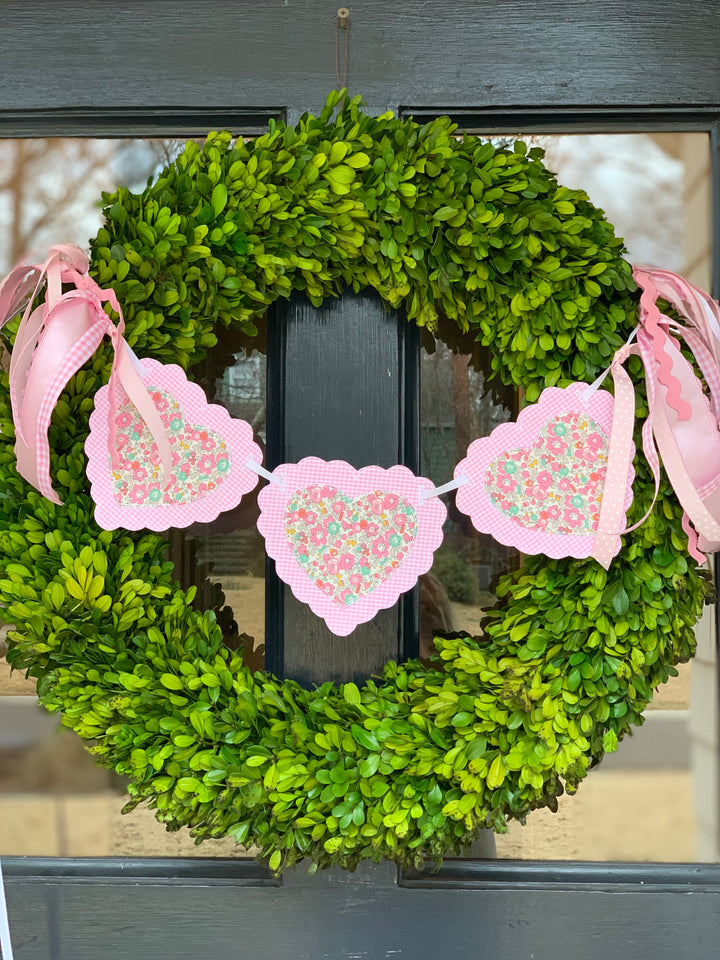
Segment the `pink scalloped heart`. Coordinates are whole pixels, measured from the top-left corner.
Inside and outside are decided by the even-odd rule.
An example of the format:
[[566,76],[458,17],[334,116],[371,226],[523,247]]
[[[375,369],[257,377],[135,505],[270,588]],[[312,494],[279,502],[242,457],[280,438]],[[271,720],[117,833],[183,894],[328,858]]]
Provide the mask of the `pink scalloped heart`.
[[267,486],[257,496],[261,512],[257,527],[265,538],[267,552],[275,561],[278,574],[290,586],[295,596],[324,619],[332,633],[346,637],[358,624],[371,620],[379,610],[392,606],[432,565],[433,554],[442,541],[446,509],[437,497],[420,500],[421,489],[432,489],[433,483],[398,465],[386,470],[374,465],[357,470],[343,461],[327,462],[310,456],[296,464],[282,464],[273,472],[278,481]]
[[[542,393],[538,403],[523,409],[516,422],[499,425],[489,437],[478,439],[470,445],[466,458],[457,465],[454,476],[466,478],[469,482],[459,488],[456,499],[458,509],[469,515],[476,529],[527,554],[541,553],[554,558],[566,557],[584,558],[593,555],[606,485],[609,443],[613,422],[613,396],[604,390],[589,391],[587,384],[575,383],[566,388],[549,388]],[[625,489],[617,492],[624,501],[623,518],[632,501],[632,453],[622,478]],[[615,553],[621,547],[619,534],[614,540]]]
[[100,389],[95,398],[95,408],[90,420],[90,433],[85,446],[88,459],[87,473],[91,483],[91,494],[96,504],[95,519],[105,529],[125,528],[132,530],[147,528],[157,531],[213,520],[222,512],[236,507],[242,496],[256,486],[259,476],[245,465],[248,459],[262,462],[262,452],[253,439],[252,429],[248,423],[231,417],[223,407],[209,403],[202,389],[187,379],[180,367],[146,359],[141,362],[143,377],[166,431],[172,454],[172,476],[164,478],[155,442],[133,403],[119,385],[112,440],[120,454],[120,465],[113,469],[108,451],[109,385]]

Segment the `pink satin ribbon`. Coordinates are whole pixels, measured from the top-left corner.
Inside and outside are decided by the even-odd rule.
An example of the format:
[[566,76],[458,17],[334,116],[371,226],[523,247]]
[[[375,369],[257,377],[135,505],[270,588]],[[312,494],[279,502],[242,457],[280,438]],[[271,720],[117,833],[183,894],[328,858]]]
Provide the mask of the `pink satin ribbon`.
[[[640,527],[651,513],[660,490],[660,460],[684,511],[682,526],[688,537],[688,551],[697,562],[705,562],[703,552],[720,550],[720,306],[701,289],[669,271],[652,268],[634,268],[634,278],[642,290],[636,344],[631,340],[615,354],[610,367],[587,391],[596,390],[609,372],[614,379],[615,398],[602,505],[592,556],[607,569],[619,547],[619,537]],[[623,364],[632,354],[640,357],[644,365],[649,413],[641,428],[643,451],[654,477],[654,497],[644,516],[630,527],[624,527],[626,487],[634,448],[632,439],[635,415],[635,390]],[[657,304],[658,298],[668,302],[685,323],[662,314]],[[694,357],[703,379],[680,351],[681,339]]]
[[[12,352],[10,367],[10,397],[16,432],[16,452],[18,472],[56,505],[62,502],[51,486],[48,430],[53,410],[61,393],[71,378],[93,355],[107,334],[115,350],[110,379],[110,406],[108,426],[108,448],[112,466],[118,469],[122,460],[115,444],[115,418],[120,386],[135,406],[151,432],[165,476],[169,479],[172,469],[171,450],[162,421],[123,338],[124,320],[114,291],[101,289],[86,273],[88,262],[82,251],[72,244],[52,248],[43,265],[16,267],[0,286],[0,327],[25,307]],[[46,285],[46,298],[33,310],[33,304],[44,280]],[[103,308],[108,302],[119,318],[116,326]]]

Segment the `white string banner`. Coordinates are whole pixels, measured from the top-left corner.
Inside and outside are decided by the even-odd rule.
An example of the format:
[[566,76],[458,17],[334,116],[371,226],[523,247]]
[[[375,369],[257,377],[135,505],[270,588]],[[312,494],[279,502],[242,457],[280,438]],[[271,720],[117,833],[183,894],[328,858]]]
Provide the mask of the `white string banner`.
[[285,482],[282,475],[277,475],[270,471],[260,464],[251,458],[246,461],[246,467],[270,482],[284,488]]
[[419,500],[421,503],[429,498],[436,497],[460,488],[469,482],[468,478],[461,475],[446,483],[438,487],[428,488],[421,488],[419,495]]

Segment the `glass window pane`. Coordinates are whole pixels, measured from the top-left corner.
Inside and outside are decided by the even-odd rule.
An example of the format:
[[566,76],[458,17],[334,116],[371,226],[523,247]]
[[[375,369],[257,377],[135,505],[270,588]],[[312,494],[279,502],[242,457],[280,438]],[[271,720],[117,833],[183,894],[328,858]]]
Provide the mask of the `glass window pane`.
[[[234,649],[242,646],[244,662],[254,670],[264,669],[265,597],[265,543],[256,526],[258,515],[257,497],[265,482],[261,478],[256,489],[244,496],[237,507],[222,514],[210,524],[196,524],[186,529],[168,532],[172,556],[184,587],[195,585],[198,590],[196,603],[200,609],[213,609],[223,630],[226,643]],[[253,428],[255,439],[264,451],[266,436],[266,352],[264,332],[251,339],[231,331],[220,331],[218,343],[204,362],[193,369],[194,379],[203,387],[209,400],[226,408],[232,416],[246,420]]]
[[[562,798],[558,815],[539,810],[496,841],[499,857],[643,860],[718,859],[716,662],[711,615],[698,628],[698,657],[656,695],[644,726],[591,773],[574,798]],[[96,767],[79,740],[36,706],[33,683],[11,673],[3,661],[0,672],[0,792],[0,854],[81,855],[243,855],[231,842],[208,842],[197,848],[186,832],[167,834],[146,808],[121,818],[124,788],[118,777]],[[585,188],[625,238],[632,258],[676,269],[708,290],[711,280],[709,139],[701,133],[589,137],[542,137],[548,164],[565,184]],[[138,190],[152,173],[181,148],[181,141],[16,140],[0,142],[0,275],[25,253],[40,255],[52,243],[72,240],[84,246],[100,225],[99,194],[122,183]],[[264,548],[254,527],[255,497],[249,497],[234,511],[208,527],[170,536],[179,580],[200,585],[198,602],[217,611],[229,644],[243,644],[252,665],[262,667],[264,628]],[[422,364],[422,473],[438,484],[447,481],[470,440],[512,416],[517,399],[503,391],[484,397],[484,357],[472,342],[461,343],[454,331],[441,329],[435,342],[426,341]],[[421,647],[427,657],[433,632],[440,629],[477,631],[482,611],[491,601],[495,577],[518,561],[514,553],[475,533],[451,507],[446,539],[431,572],[421,580]],[[227,342],[194,375],[217,401],[251,422],[261,442],[264,438],[264,351],[262,343]]]
[[[719,859],[718,837],[716,663],[711,612],[698,626],[698,653],[692,664],[679,665],[677,677],[657,691],[647,710],[645,723],[589,774],[574,797],[560,797],[558,814],[543,810],[531,812],[525,827],[513,822],[508,833],[495,838],[499,858],[545,859],[685,861]],[[666,133],[654,135],[552,136],[521,137],[546,149],[545,163],[565,186],[584,189],[625,239],[631,262],[655,264],[679,272],[709,291],[711,282],[710,181],[709,141],[705,134]],[[488,434],[496,423],[512,417],[513,397],[484,397],[481,357],[449,342],[428,345],[422,360],[422,471],[438,485],[447,481],[472,438]],[[465,629],[477,635],[479,615],[489,601],[494,576],[519,560],[518,556],[474,532],[454,510],[451,495],[446,536],[429,577],[441,581],[444,617],[422,608],[423,653],[429,653],[433,629]]]
[[[197,847],[187,831],[168,833],[145,806],[127,816],[120,815],[127,796],[123,779],[97,766],[79,738],[37,704],[34,681],[13,673],[4,659],[0,663],[0,855],[81,856],[248,856],[232,840],[208,841]],[[136,191],[183,147],[183,140],[122,140],[56,139],[0,141],[0,276],[23,257],[42,258],[50,244],[73,241],[85,249],[101,225],[100,194],[123,184]],[[168,534],[169,548],[182,586],[198,585],[197,606],[215,610],[229,646],[242,645],[253,669],[263,667],[264,631],[264,545],[256,529],[257,489],[235,510],[222,515],[215,523]],[[265,436],[265,345],[227,335],[192,374],[214,402],[224,405],[232,415],[249,420],[262,446]],[[3,654],[7,627],[0,634]]]
[[[513,390],[496,385],[493,392],[486,395],[484,370],[488,367],[489,353],[474,342],[473,336],[462,336],[452,323],[442,323],[435,339],[424,333],[421,360],[421,473],[439,486],[452,478],[454,467],[464,456],[471,441],[477,437],[487,435],[499,424],[512,418],[516,403]],[[520,563],[517,552],[476,531],[467,517],[455,508],[452,492],[447,498],[448,513],[443,542],[435,554],[432,568],[420,581],[420,652],[423,659],[429,658],[432,652],[432,638],[435,632],[465,631],[477,635],[483,610],[494,603],[494,587],[498,576]]]

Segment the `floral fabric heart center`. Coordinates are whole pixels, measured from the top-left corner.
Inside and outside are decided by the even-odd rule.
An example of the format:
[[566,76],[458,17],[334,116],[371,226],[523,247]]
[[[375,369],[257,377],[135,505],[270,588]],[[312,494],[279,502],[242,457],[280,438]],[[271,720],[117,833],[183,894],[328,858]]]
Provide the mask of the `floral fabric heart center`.
[[171,446],[173,471],[168,484],[163,491],[163,478],[157,448],[148,428],[130,399],[119,405],[115,417],[116,445],[122,460],[120,469],[111,471],[114,499],[121,505],[131,504],[152,507],[172,503],[188,503],[199,499],[216,489],[223,483],[231,464],[230,452],[224,440],[216,433],[200,425],[188,423],[177,400],[164,391],[153,387],[148,388],[167,434]]
[[507,516],[525,527],[554,534],[589,535],[597,530],[607,467],[608,437],[599,425],[585,414],[574,411],[556,417],[544,426],[532,447],[506,451],[490,463],[486,475],[486,487],[494,505]]
[[400,566],[413,545],[417,529],[416,511],[408,501],[393,492],[375,490],[356,499],[348,497],[335,487],[324,485],[312,485],[296,491],[287,505],[285,513],[285,534],[297,561],[320,590],[340,606],[347,606],[371,592]]

